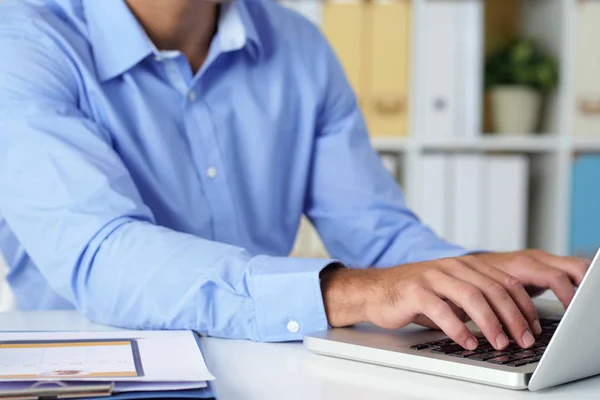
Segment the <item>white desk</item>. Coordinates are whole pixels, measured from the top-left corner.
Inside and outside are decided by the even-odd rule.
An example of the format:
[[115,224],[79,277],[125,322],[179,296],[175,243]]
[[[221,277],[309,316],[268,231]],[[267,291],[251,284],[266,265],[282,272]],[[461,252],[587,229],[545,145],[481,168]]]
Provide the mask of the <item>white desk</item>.
[[[459,399],[464,400],[499,399],[600,399],[600,377],[593,378],[559,387],[545,392],[535,393],[524,391],[513,391],[416,373],[311,354],[303,348],[301,343],[269,344],[208,338],[203,338],[203,348],[209,368],[217,379],[213,386],[218,400],[229,400],[254,399],[258,400],[283,399],[342,399],[346,400],[361,399]],[[105,330],[109,328],[91,324],[74,312],[60,311],[56,312],[30,312],[0,313],[0,330]]]

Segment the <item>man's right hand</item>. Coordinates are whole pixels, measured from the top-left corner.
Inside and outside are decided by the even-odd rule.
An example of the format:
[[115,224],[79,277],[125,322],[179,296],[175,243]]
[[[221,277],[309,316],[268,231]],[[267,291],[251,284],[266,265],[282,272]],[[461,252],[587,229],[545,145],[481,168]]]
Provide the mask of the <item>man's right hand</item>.
[[328,268],[322,272],[321,282],[325,307],[329,323],[333,327],[347,326],[362,322],[370,322],[387,329],[398,329],[412,322],[431,327],[439,327],[453,340],[467,349],[476,349],[477,340],[465,325],[464,314],[473,320],[495,349],[503,349],[509,345],[508,333],[522,348],[530,347],[541,330],[535,306],[524,287],[518,279],[482,261],[476,255],[417,263],[383,269],[350,269],[339,267]]

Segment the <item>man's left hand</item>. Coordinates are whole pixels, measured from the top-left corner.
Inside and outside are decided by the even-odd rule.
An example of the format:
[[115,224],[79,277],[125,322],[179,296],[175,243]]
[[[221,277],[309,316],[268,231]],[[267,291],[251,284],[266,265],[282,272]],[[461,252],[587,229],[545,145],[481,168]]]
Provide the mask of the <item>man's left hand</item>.
[[566,308],[570,303],[574,295],[575,287],[579,286],[590,264],[589,260],[576,257],[567,257],[553,255],[541,250],[531,249],[519,251],[500,253],[480,253],[475,255],[478,259],[519,279],[531,296],[539,295],[547,289],[551,289]]

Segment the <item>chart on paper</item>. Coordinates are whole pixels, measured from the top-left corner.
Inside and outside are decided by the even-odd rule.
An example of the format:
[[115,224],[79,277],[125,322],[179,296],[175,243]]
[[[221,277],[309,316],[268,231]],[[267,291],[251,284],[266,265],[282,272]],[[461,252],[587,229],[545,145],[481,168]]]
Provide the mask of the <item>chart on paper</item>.
[[57,378],[68,379],[83,379],[97,377],[138,377],[143,376],[143,371],[136,339],[111,339],[109,340],[64,340],[42,341],[12,341],[0,342],[0,379],[23,379],[38,378],[53,379]]

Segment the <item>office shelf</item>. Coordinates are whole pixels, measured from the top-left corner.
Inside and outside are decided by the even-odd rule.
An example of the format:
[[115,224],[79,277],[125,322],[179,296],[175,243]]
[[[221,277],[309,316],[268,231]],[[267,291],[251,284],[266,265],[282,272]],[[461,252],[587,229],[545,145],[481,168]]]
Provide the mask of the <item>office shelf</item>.
[[[374,137],[371,142],[376,150],[384,152],[429,151],[446,151],[450,152],[465,151],[499,151],[533,153],[553,152],[558,150],[560,145],[559,138],[554,136],[538,134],[532,135],[508,135],[504,136],[494,135],[485,135],[474,138],[434,138],[412,137],[402,137],[392,138]],[[600,138],[594,142],[595,148],[600,149]]]
[[580,152],[600,152],[600,134],[596,136],[574,136],[572,139],[572,150]]
[[437,139],[425,139],[421,142],[423,150],[438,151],[503,151],[532,153],[557,151],[559,143],[556,137],[537,135],[508,135],[504,136],[492,135],[486,135],[476,138]]
[[376,137],[376,136],[371,139],[372,146],[377,150],[383,152],[401,152],[406,150],[410,139],[406,137]]

